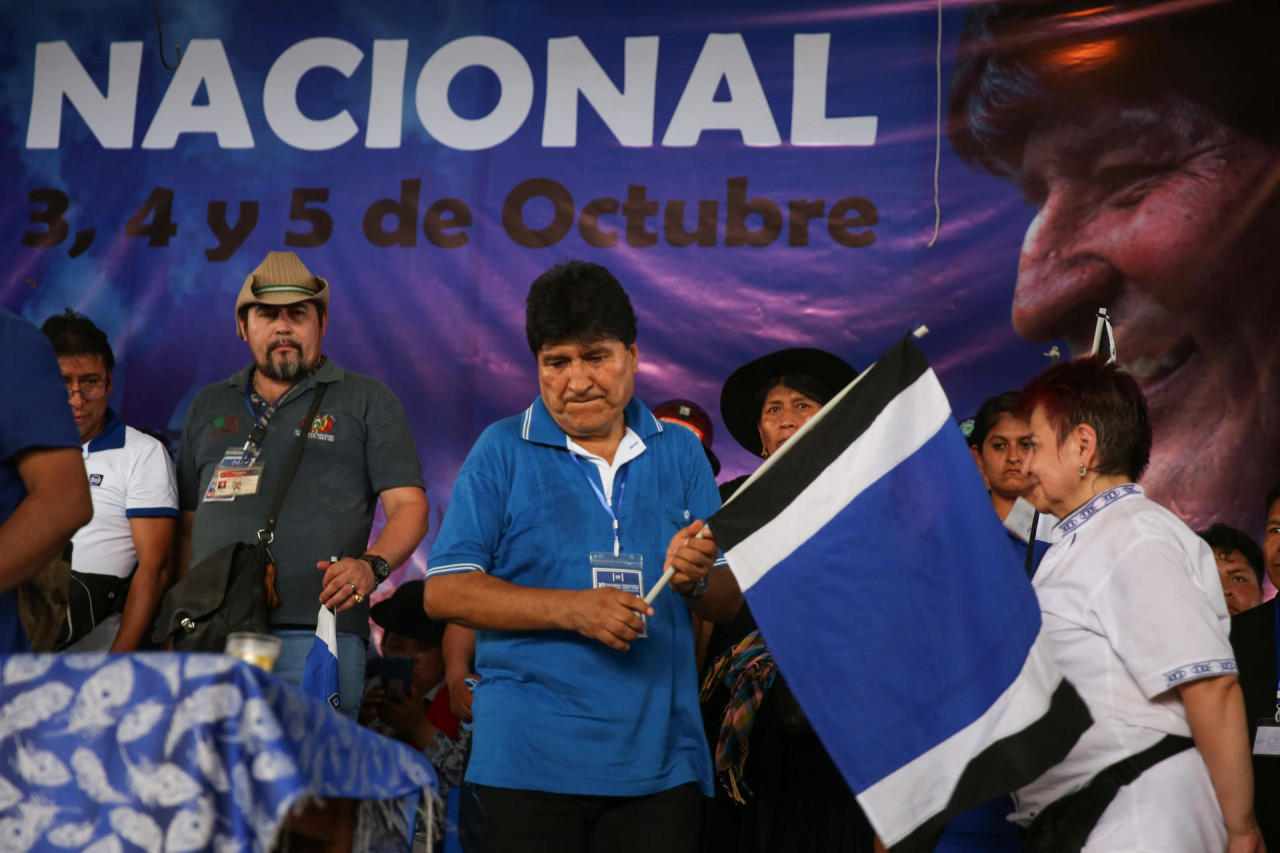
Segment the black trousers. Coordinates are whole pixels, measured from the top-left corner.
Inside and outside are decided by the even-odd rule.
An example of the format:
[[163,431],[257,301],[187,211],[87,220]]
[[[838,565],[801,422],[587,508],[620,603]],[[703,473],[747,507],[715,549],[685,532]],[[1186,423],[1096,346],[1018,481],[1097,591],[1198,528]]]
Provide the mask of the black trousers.
[[695,783],[689,783],[650,795],[631,797],[557,794],[530,790],[475,786],[483,816],[483,832],[488,853],[674,853],[697,853],[701,822],[700,795]]

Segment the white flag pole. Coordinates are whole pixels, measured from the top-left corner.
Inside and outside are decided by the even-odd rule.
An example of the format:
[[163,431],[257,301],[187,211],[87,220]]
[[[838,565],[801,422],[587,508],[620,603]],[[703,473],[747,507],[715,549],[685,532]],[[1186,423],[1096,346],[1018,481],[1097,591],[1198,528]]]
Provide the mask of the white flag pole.
[[[823,413],[829,405],[844,395],[866,375],[868,371],[863,371],[833,397],[828,403],[806,422],[778,452],[770,456],[739,488],[728,500],[732,500],[735,495],[758,478],[764,470],[772,465],[774,461],[796,443],[795,439],[804,434],[817,422],[821,420]],[[650,605],[663,588],[668,584],[675,572],[674,568],[668,567],[662,576],[643,600]],[[922,323],[911,332],[912,336],[918,340],[927,335],[930,329]],[[694,538],[703,538],[701,530]]]

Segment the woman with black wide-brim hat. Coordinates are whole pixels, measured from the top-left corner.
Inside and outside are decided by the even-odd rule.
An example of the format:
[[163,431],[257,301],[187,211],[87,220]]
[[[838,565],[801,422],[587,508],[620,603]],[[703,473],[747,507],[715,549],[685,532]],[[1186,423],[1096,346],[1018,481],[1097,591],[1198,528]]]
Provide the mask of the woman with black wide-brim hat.
[[[777,672],[746,605],[730,625],[714,626],[706,648],[709,671],[703,689],[703,711],[709,739],[716,753],[719,781],[715,800],[708,802],[703,835],[705,853],[768,853],[772,851],[835,851],[839,853],[871,853],[874,835],[855,799]],[[732,372],[721,393],[721,416],[731,435],[751,454],[767,458],[856,376],[858,371],[834,354],[815,348],[787,348],[756,359]],[[746,480],[745,475],[720,486],[725,500]],[[743,721],[750,719],[750,734],[743,729]]]
[[857,376],[858,371],[838,356],[817,348],[788,348],[763,356],[740,367],[729,376],[722,389],[720,405],[723,420],[735,440],[752,454],[766,458],[772,453],[829,400]]

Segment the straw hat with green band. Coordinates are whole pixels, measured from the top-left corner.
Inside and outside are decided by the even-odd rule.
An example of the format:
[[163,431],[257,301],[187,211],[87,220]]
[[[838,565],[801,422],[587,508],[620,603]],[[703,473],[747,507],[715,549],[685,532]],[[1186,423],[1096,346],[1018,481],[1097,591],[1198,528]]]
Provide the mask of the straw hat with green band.
[[288,305],[313,299],[327,311],[329,306],[329,287],[325,279],[312,275],[294,252],[275,251],[269,253],[264,261],[247,277],[238,297],[236,305],[237,332],[240,337],[239,318],[241,309],[252,304],[277,305]]

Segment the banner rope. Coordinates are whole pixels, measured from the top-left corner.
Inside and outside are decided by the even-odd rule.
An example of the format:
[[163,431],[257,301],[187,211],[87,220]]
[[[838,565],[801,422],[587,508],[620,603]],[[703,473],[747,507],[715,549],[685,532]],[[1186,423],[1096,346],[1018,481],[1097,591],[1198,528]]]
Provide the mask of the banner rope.
[[935,226],[933,236],[925,248],[932,248],[937,242],[939,236],[941,217],[939,184],[940,168],[941,128],[941,106],[942,98],[941,75],[941,60],[943,31],[942,0],[937,0],[937,37],[935,57],[935,84],[936,94],[934,188]]

